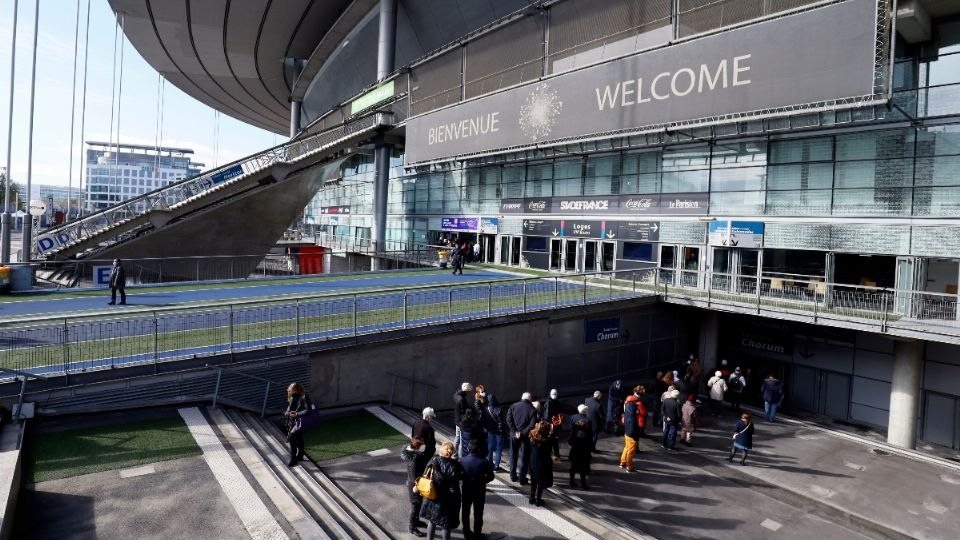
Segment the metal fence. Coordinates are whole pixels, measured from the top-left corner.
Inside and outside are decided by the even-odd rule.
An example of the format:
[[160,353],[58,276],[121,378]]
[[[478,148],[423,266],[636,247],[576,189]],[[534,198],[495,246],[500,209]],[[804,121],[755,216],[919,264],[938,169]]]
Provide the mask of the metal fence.
[[[314,275],[329,272],[353,272],[370,270],[369,258],[376,257],[380,262],[379,270],[390,270],[431,266],[438,261],[436,250],[428,248],[376,252],[368,251],[357,257],[354,251],[333,250],[320,253],[303,253],[293,252],[281,254],[228,256],[177,257],[130,259],[123,260],[128,285],[143,285],[178,282],[192,282],[268,278],[283,276]],[[98,273],[105,273],[112,263],[111,259],[85,259],[72,261],[54,261],[34,263],[40,284],[65,288],[80,288],[104,286],[97,278]]]
[[516,278],[419,287],[383,289],[270,301],[256,300],[185,307],[127,311],[123,313],[24,319],[0,325],[0,367],[49,375],[159,362],[267,348],[298,345],[388,331],[618,300],[653,294],[642,285],[650,279],[646,270],[543,277]]

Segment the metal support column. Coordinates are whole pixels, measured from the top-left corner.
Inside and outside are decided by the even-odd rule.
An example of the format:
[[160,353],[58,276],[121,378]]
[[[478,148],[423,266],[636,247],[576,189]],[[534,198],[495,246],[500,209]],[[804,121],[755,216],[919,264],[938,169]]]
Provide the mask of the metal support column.
[[301,101],[291,100],[290,103],[290,139],[292,139],[296,136],[300,129],[301,117]]
[[[377,270],[381,267],[377,254],[385,250],[385,241],[386,215],[390,156],[392,147],[385,143],[381,134],[376,140],[374,157],[375,165],[375,178],[373,202],[373,222],[372,231],[373,255],[371,259],[371,270]],[[380,0],[379,25],[379,34],[377,56],[377,80],[382,81],[394,70],[398,0]]]
[[0,212],[0,263],[6,264],[10,262],[11,228],[11,215],[8,210],[11,196],[11,167],[13,118],[15,71],[18,0],[14,0],[13,7],[11,46],[10,77],[9,111],[8,120],[6,177],[4,184],[4,195],[2,212]]
[[[32,193],[32,176],[35,97],[38,32],[40,2],[38,1],[35,7],[35,16],[33,33],[34,37],[33,42],[31,84],[29,112],[29,126],[27,172],[26,203],[29,209]],[[32,226],[33,216],[28,213],[23,219],[21,262],[27,262],[31,260],[32,237]]]

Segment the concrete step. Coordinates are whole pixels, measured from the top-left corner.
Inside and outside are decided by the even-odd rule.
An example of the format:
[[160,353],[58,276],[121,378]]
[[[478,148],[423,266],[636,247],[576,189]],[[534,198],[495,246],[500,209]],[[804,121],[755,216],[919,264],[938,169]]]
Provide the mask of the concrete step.
[[[391,536],[347,494],[318,467],[311,461],[303,461],[299,466],[294,468],[300,473],[304,473],[320,490],[324,496],[323,501],[331,511],[342,517],[344,523],[356,534],[353,538],[370,538],[380,540],[388,540]],[[288,450],[286,444],[285,436],[276,425],[255,415],[247,413],[244,414],[247,424],[257,429],[260,436],[269,443],[273,450],[281,455],[288,455]]]
[[296,498],[274,469],[222,409],[207,408],[206,412],[221,433],[227,444],[232,447],[243,464],[297,534],[304,539],[330,539],[334,538],[320,527],[298,498]]
[[250,443],[279,478],[288,491],[302,506],[323,531],[323,538],[357,538],[344,524],[344,515],[330,509],[330,502],[324,500],[324,496],[297,467],[287,467],[288,456],[284,453],[280,453],[261,436],[257,429],[248,422],[244,414],[235,410],[223,409],[236,427]]

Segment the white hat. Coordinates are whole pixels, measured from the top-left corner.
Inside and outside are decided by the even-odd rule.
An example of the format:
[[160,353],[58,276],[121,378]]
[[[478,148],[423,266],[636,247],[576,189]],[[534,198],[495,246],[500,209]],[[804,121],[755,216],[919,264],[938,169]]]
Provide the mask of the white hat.
[[461,386],[461,391],[465,392],[469,392],[474,390],[474,388],[472,384],[468,382],[463,382]]
[[585,414],[588,410],[588,406],[584,404],[580,404],[577,408],[579,414]]
[[602,397],[602,393],[598,390],[593,393],[593,397],[597,399],[599,399]]
[[549,397],[552,399],[557,399],[558,397],[558,393],[557,389],[551,389],[549,393]]
[[722,372],[718,370],[718,371],[715,372],[715,376],[717,377],[721,377],[722,376]]
[[680,394],[681,393],[677,390],[673,390],[672,392],[671,390],[670,397],[673,398],[678,398]]
[[429,420],[430,418],[434,418],[435,416],[435,412],[433,408],[431,407],[427,407],[423,409],[422,414],[423,419]]

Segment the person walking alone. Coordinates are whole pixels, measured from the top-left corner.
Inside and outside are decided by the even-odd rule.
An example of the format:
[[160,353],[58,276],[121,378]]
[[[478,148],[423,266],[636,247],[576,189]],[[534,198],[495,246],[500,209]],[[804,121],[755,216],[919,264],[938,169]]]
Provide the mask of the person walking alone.
[[304,440],[302,430],[294,430],[298,418],[307,414],[311,408],[312,403],[305,391],[303,386],[298,383],[292,383],[287,390],[287,394],[288,406],[285,413],[288,419],[288,439],[291,455],[287,465],[293,467],[304,458]]
[[670,392],[668,397],[663,400],[661,415],[664,423],[664,431],[661,446],[668,450],[675,450],[678,427],[682,417],[682,410],[677,398],[681,394],[675,389]]
[[624,469],[629,473],[635,472],[633,461],[637,448],[638,440],[645,426],[646,416],[646,408],[641,399],[646,390],[641,384],[633,388],[633,393],[626,398],[622,417],[624,432],[624,448],[620,458],[620,468]]
[[597,452],[597,444],[600,433],[605,428],[605,409],[601,400],[603,396],[601,391],[595,391],[592,397],[587,399],[584,403],[589,407],[588,416],[591,424],[591,428],[594,432],[593,439],[593,452]]
[[783,398],[783,391],[782,384],[771,372],[766,379],[762,382],[761,391],[764,402],[764,410],[766,417],[769,422],[775,422],[777,410]]
[[462,424],[466,411],[472,407],[467,398],[468,393],[474,390],[473,384],[467,382],[463,382],[459,391],[453,395],[454,406],[453,410],[455,429],[454,443],[458,458],[462,456],[461,449]]
[[582,489],[589,490],[586,479],[590,472],[590,463],[592,455],[593,434],[587,417],[588,407],[582,403],[578,408],[578,414],[571,417],[571,430],[568,441],[570,447],[568,458],[570,463],[569,476],[569,484],[571,488],[575,487],[575,475],[579,475]]
[[463,251],[459,246],[455,246],[452,250],[451,255],[451,264],[453,268],[453,275],[463,274],[463,259],[464,255]]
[[743,456],[740,461],[740,465],[744,465],[748,455],[749,450],[752,449],[752,439],[754,431],[754,427],[751,421],[751,416],[749,412],[743,412],[735,427],[733,438],[733,443],[730,455],[727,461],[732,461],[739,450],[743,450]]
[[108,305],[112,305],[116,304],[116,297],[118,290],[120,294],[120,305],[126,305],[126,299],[125,289],[126,279],[126,274],[121,259],[117,258],[113,260],[113,264],[109,278],[109,283],[111,291],[111,299]]
[[[477,439],[471,441],[468,450],[468,454],[461,459],[461,465],[463,469],[463,480],[461,520],[465,539],[482,538],[483,516],[485,503],[486,485],[494,479],[493,469],[491,463],[480,456],[483,450],[481,441]],[[473,515],[473,522],[471,528],[471,508]]]
[[408,493],[410,505],[409,524],[409,532],[418,538],[426,535],[418,529],[426,524],[419,519],[423,498],[415,487],[417,478],[423,475],[426,465],[430,458],[425,453],[426,447],[420,437],[412,437],[410,444],[401,449],[401,459],[405,462],[407,469],[407,475],[406,488]]

